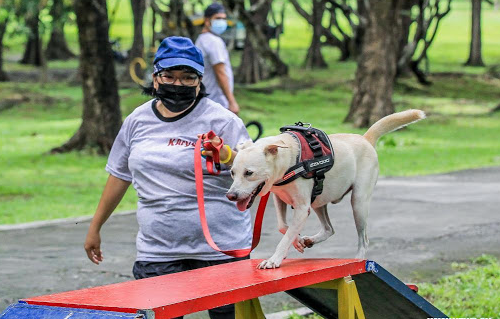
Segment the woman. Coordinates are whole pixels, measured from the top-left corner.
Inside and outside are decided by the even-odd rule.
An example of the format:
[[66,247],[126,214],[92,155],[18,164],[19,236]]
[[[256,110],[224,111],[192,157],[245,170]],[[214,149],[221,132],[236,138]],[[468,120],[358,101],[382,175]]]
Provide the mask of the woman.
[[[202,53],[187,37],[169,37],[162,41],[154,59],[153,94],[156,98],[138,107],[125,120],[111,150],[106,169],[110,173],[97,209],[90,225],[84,247],[90,260],[98,265],[104,259],[100,247],[100,229],[121,200],[131,182],[138,193],[137,219],[139,226],[136,242],[137,255],[133,270],[136,279],[168,274],[238,260],[215,251],[207,244],[202,232],[198,211],[194,172],[194,146],[198,135],[213,130],[218,135],[211,142],[218,146],[221,137],[227,146],[223,147],[220,154],[223,170],[219,176],[210,175],[204,170],[205,200],[208,223],[215,241],[221,249],[245,248],[251,246],[251,231],[250,214],[241,212],[224,196],[232,182],[228,169],[236,153],[230,149],[250,138],[241,119],[220,105],[207,98],[201,81],[204,69]],[[234,318],[234,305],[209,310],[210,318]]]

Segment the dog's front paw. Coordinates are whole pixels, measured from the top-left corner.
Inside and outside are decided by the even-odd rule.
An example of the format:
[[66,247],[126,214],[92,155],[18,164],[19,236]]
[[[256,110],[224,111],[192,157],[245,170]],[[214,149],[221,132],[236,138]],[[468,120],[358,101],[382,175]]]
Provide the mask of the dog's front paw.
[[270,269],[279,268],[281,264],[282,260],[276,260],[272,257],[268,259],[261,262],[257,267],[259,269]]

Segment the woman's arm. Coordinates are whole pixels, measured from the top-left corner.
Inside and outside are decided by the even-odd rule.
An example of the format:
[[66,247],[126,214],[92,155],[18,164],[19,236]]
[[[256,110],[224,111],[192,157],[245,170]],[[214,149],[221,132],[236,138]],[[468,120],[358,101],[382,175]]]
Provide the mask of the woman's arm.
[[89,258],[93,263],[98,264],[103,261],[103,256],[100,247],[101,242],[100,235],[100,230],[102,226],[106,221],[120,202],[131,183],[127,181],[118,178],[112,175],[109,175],[96,211],[90,224],[87,236],[85,241],[84,248]]

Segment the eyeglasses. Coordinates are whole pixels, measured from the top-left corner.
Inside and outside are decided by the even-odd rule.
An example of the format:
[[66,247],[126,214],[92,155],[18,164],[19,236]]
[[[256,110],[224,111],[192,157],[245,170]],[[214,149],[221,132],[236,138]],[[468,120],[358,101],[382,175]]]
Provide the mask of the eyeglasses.
[[163,83],[168,84],[174,84],[176,81],[178,79],[182,85],[189,86],[193,86],[199,78],[197,74],[191,73],[185,73],[179,76],[178,77],[170,73],[165,72],[161,72],[156,75],[161,78]]

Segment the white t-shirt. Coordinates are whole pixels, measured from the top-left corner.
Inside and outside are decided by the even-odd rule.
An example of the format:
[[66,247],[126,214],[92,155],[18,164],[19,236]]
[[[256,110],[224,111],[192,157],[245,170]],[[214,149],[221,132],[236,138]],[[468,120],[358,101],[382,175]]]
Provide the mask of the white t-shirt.
[[202,51],[205,65],[203,79],[202,81],[206,88],[209,98],[227,108],[229,107],[229,103],[217,81],[213,66],[220,63],[224,63],[225,70],[229,81],[230,91],[233,92],[234,82],[233,73],[228,52],[225,44],[222,38],[210,32],[200,33],[196,41],[195,45]]
[[[162,262],[183,259],[216,260],[231,258],[223,254],[215,251],[207,244],[202,232],[197,202],[194,171],[194,147],[198,134],[212,130],[234,149],[236,145],[250,139],[245,127],[239,117],[204,96],[193,109],[174,119],[163,118],[154,105],[156,100],[149,101],[135,109],[125,120],[111,150],[106,168],[111,175],[127,181],[131,181],[139,196],[137,214],[139,229],[137,237],[137,260]],[[251,245],[251,217],[249,211],[241,212],[225,196],[232,182],[227,165],[222,165],[223,170],[219,176],[210,175],[206,169],[206,161],[202,159],[206,214],[211,235],[218,246],[224,250],[247,248]]]

